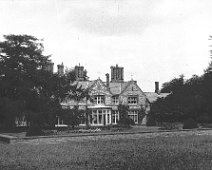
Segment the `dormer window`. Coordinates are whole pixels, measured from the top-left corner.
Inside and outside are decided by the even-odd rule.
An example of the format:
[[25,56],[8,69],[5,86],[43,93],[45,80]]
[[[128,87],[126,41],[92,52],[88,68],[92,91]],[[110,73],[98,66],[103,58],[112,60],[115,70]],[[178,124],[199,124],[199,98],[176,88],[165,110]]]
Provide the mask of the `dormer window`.
[[137,104],[138,102],[138,97],[136,96],[128,96],[128,104]]
[[119,104],[119,96],[113,96],[112,99],[113,104]]
[[97,104],[104,104],[105,102],[105,96],[99,95],[100,96],[95,96],[94,99],[94,103]]

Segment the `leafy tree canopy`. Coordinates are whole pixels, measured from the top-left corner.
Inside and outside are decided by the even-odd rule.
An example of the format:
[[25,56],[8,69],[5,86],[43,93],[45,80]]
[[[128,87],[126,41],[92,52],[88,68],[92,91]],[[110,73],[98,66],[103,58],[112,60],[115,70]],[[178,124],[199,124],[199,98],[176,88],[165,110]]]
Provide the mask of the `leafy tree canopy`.
[[212,65],[210,61],[208,68],[205,70],[204,74],[200,76],[194,75],[189,79],[185,80],[183,74],[179,78],[175,78],[168,82],[164,83],[162,87],[161,92],[170,93],[170,95],[164,99],[159,99],[153,104],[151,108],[151,112],[158,121],[164,121],[168,122],[179,121],[183,121],[186,119],[191,118],[197,121],[202,122],[212,122],[212,104],[211,106],[212,100],[212,70],[211,72]]
[[[0,108],[0,116],[5,124],[8,124],[10,127],[14,125],[6,123],[7,121],[14,122],[15,117],[20,116],[20,112],[21,113],[27,116],[28,120],[38,122],[43,123],[53,124],[55,116],[61,109],[60,103],[63,99],[67,97],[72,98],[76,97],[77,91],[82,91],[82,89],[78,90],[77,85],[70,85],[70,81],[74,81],[75,77],[69,75],[72,73],[63,75],[55,74],[46,70],[47,65],[51,64],[50,56],[43,55],[44,48],[41,40],[29,35],[4,35],[4,41],[0,42],[0,103],[3,107]],[[14,106],[13,109],[8,109],[11,104]],[[38,119],[34,117],[39,117],[43,120],[34,121]]]

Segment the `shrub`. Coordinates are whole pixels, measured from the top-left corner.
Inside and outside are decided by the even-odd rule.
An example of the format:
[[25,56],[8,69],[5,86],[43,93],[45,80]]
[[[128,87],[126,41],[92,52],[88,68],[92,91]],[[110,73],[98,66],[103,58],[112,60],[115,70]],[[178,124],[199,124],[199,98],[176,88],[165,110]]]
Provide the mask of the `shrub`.
[[135,122],[131,119],[128,117],[124,117],[122,118],[118,121],[118,125],[121,126],[130,127],[131,125],[135,125]]
[[156,126],[156,121],[153,115],[151,113],[149,116],[148,114],[146,125],[149,126]]
[[27,130],[26,136],[44,136],[45,134],[42,130],[40,126],[35,124],[35,125],[29,127],[28,132]]
[[190,118],[186,120],[185,121],[183,125],[183,129],[189,129],[198,128],[198,127],[197,123],[194,119]]
[[162,125],[163,126],[159,129],[164,130],[172,130],[179,129],[176,125],[175,123],[171,122],[163,122]]
[[201,127],[204,128],[212,128],[212,124],[210,123],[201,123]]

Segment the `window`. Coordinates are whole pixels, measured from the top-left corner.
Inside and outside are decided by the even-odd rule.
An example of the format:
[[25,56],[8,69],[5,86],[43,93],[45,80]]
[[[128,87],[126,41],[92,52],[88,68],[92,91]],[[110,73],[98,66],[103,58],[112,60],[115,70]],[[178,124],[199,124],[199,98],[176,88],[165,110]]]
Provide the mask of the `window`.
[[89,122],[93,125],[107,125],[111,124],[111,113],[109,109],[96,109],[92,111],[92,114],[90,118],[91,121]]
[[113,96],[112,98],[112,102],[115,104],[119,104],[119,97],[117,96]]
[[98,110],[98,124],[103,124],[103,119],[102,110]]
[[134,121],[136,125],[137,123],[138,125],[138,111],[136,110],[130,110],[128,113],[128,117]]
[[112,115],[112,124],[117,124],[117,123],[119,119],[119,112],[118,111],[114,111],[114,113]]
[[136,96],[129,96],[128,99],[128,104],[137,104],[138,102],[138,97]]
[[94,111],[92,116],[93,120],[93,124],[97,124],[97,113],[95,112]]
[[79,118],[80,123],[78,124],[82,125],[85,125],[86,123],[86,119],[85,121],[86,117],[86,113],[85,112],[80,115],[80,120]]
[[95,96],[94,99],[94,103],[97,104],[101,104],[105,103],[105,96]]

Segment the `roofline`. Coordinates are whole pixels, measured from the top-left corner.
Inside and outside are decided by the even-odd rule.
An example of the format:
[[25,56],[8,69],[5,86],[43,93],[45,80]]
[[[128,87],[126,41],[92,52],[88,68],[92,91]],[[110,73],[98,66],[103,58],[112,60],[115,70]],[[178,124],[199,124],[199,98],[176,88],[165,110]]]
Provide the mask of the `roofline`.
[[111,96],[112,95],[113,95],[110,90],[108,86],[107,87],[99,77],[96,81],[95,79],[93,83],[88,89],[94,88],[93,87],[98,80],[102,82],[103,86],[107,88],[107,89]]

